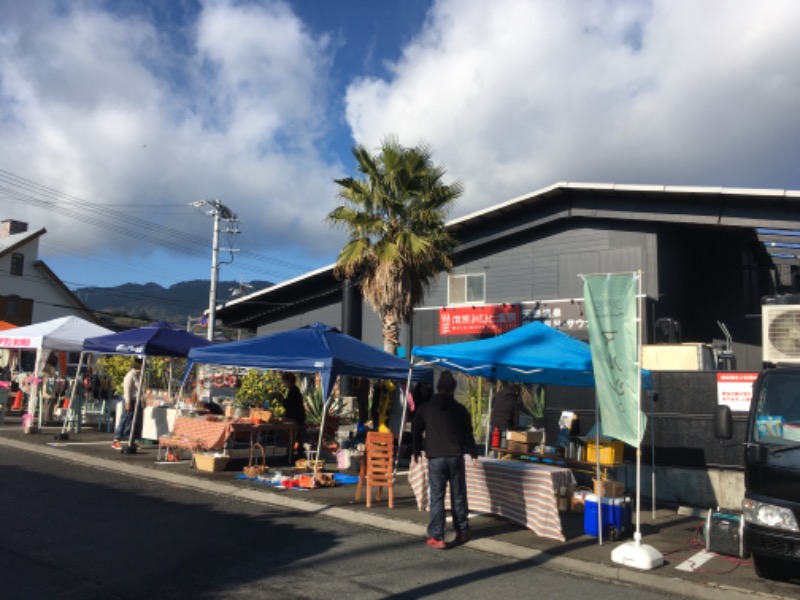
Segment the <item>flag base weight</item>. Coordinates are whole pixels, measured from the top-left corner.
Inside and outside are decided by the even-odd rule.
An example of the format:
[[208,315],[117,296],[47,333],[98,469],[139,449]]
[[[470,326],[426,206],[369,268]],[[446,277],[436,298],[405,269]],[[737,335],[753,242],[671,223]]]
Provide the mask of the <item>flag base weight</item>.
[[635,541],[626,543],[619,546],[612,551],[611,556],[612,562],[643,570],[651,570],[664,564],[664,560],[663,555],[654,548],[652,546],[641,544],[641,536],[638,531],[635,535]]

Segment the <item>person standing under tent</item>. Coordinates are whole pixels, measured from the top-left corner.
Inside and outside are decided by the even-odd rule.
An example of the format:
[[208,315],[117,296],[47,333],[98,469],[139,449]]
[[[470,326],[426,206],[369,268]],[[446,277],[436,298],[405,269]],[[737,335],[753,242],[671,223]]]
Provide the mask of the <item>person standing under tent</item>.
[[300,450],[303,446],[306,416],[305,411],[305,407],[302,394],[296,384],[296,377],[294,373],[290,372],[283,372],[281,376],[283,384],[287,389],[287,393],[282,402],[285,409],[284,418],[294,421],[295,425],[294,436],[294,447],[292,451],[295,457],[300,454]]
[[428,463],[428,474],[430,509],[427,546],[444,550],[447,546],[444,540],[445,526],[445,494],[448,482],[451,490],[451,509],[457,544],[467,543],[471,537],[468,519],[468,507],[464,456],[469,453],[475,462],[477,455],[470,415],[466,407],[455,400],[456,381],[451,371],[443,371],[437,383],[437,392],[417,410],[412,424],[413,458],[416,464],[420,460],[423,444]]
[[136,404],[141,402],[139,390],[139,383],[142,366],[142,360],[137,358],[124,378],[123,382],[124,410],[116,430],[112,448],[117,449],[121,449],[121,441],[130,438],[131,427],[134,427],[134,440],[140,435],[143,420],[142,407],[136,416]]
[[48,358],[42,370],[42,381],[41,390],[43,399],[42,422],[46,425],[54,420],[54,411],[57,399],[57,382],[59,375],[56,365],[58,364],[58,356],[52,353]]
[[492,400],[492,405],[489,431],[492,432],[496,426],[502,431],[512,429],[518,426],[521,405],[519,384],[505,381],[500,389]]

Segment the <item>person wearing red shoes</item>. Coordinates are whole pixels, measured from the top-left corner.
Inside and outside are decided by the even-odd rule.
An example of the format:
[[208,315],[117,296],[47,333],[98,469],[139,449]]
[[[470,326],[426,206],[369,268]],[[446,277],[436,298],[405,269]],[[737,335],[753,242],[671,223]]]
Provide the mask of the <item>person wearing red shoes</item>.
[[437,393],[417,410],[412,424],[413,461],[418,462],[424,449],[428,464],[428,474],[430,510],[427,545],[437,549],[445,549],[445,495],[448,482],[451,490],[451,510],[456,537],[455,544],[467,543],[471,536],[468,520],[468,509],[464,455],[470,454],[475,462],[477,455],[470,415],[467,408],[455,400],[456,381],[451,371],[443,371],[437,383]]

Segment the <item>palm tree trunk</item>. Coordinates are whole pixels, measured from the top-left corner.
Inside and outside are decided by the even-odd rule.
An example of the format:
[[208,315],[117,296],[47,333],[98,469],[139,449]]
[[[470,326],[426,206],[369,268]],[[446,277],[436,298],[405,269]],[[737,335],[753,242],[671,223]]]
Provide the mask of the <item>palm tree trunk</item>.
[[383,328],[384,350],[389,353],[395,355],[399,342],[399,331],[400,329],[398,321],[394,314],[386,314],[383,318]]

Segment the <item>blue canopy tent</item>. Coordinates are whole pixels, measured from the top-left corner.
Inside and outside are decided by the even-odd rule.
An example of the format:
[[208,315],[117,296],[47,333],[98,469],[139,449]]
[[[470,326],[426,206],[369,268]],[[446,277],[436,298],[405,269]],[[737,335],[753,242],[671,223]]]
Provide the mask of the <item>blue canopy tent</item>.
[[[413,348],[412,356],[434,364],[439,364],[455,370],[493,380],[581,387],[595,387],[591,352],[588,344],[539,322],[532,322],[493,338],[442,345]],[[652,373],[642,369],[642,388],[652,389]]]
[[[493,380],[580,387],[595,387],[591,351],[588,344],[539,322],[532,322],[493,338],[442,345],[413,348],[412,360],[417,357],[430,364],[436,364],[465,373]],[[642,369],[642,389],[653,390],[652,372]],[[490,415],[492,398],[490,394],[489,409]]]
[[415,368],[406,360],[369,345],[323,323],[315,323],[300,328],[250,339],[194,349],[189,352],[187,370],[195,363],[205,363],[298,372],[320,372],[324,396],[327,402],[337,377],[343,375],[380,379],[405,380],[411,369],[413,381],[424,380],[432,383],[432,369],[423,367]]
[[[88,353],[110,354],[134,356],[143,356],[145,363],[148,356],[180,357],[186,357],[191,349],[211,345],[210,341],[181,329],[177,328],[165,321],[161,321],[154,324],[101,336],[86,338],[83,343],[83,352]],[[134,448],[133,443],[134,428],[132,426],[128,452],[132,452]],[[145,371],[144,364],[140,375],[139,388],[141,390]],[[137,402],[134,415],[134,422],[137,417],[139,406]],[[78,369],[79,374],[83,359],[82,353]]]
[[[320,372],[324,397],[327,404],[337,377],[343,375],[380,379],[426,381],[432,384],[433,376],[432,369],[423,366],[415,367],[408,361],[367,344],[323,323],[316,323],[300,328],[240,341],[193,349],[189,352],[186,377],[194,363],[203,363],[297,372]],[[323,422],[320,427],[318,453],[321,446],[325,415],[327,411],[323,411]]]
[[83,350],[87,352],[123,355],[146,356],[186,357],[191,349],[211,345],[210,341],[191,333],[173,326],[165,321],[161,321],[153,324],[108,335],[86,338],[83,344]]

